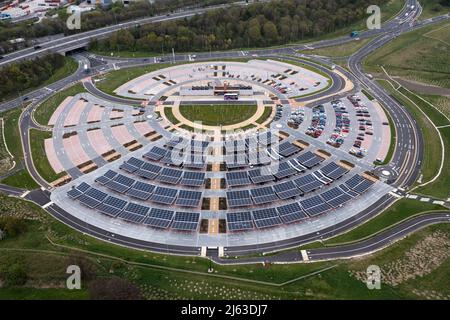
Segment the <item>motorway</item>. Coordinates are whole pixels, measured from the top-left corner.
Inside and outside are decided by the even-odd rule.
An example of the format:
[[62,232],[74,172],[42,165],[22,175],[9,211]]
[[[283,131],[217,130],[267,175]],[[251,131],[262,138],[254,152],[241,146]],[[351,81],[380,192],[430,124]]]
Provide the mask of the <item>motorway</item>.
[[[362,69],[362,60],[369,54],[402,33],[445,20],[449,18],[449,14],[418,22],[414,20],[422,11],[416,0],[407,0],[406,5],[398,16],[382,25],[381,29],[371,30],[361,33],[361,39],[377,36],[349,58],[348,65],[351,74],[342,69],[358,86],[366,87],[383,105],[394,119],[397,135],[397,143],[391,164],[387,168],[396,172],[397,176],[394,186],[406,188],[416,180],[419,173],[423,155],[423,140],[416,122],[405,108],[392,98],[375,82],[367,78]],[[76,55],[81,64],[76,73],[47,87],[36,91],[27,96],[33,101],[25,110],[20,119],[20,125],[27,168],[34,179],[47,189],[52,189],[39,175],[34,168],[29,151],[28,130],[33,124],[31,113],[36,106],[50,94],[86,77],[80,68],[83,63],[92,63],[92,75],[112,69],[151,64],[153,59],[145,58],[130,59],[89,57]],[[141,241],[113,234],[86,224],[66,212],[62,208],[50,203],[49,191],[36,190],[29,193],[25,198],[46,207],[47,211],[57,219],[80,231],[101,239],[129,247],[173,254],[199,255],[200,247],[175,247]],[[365,241],[348,246],[316,249],[306,252],[311,261],[344,258],[369,253],[385,246],[393,241],[427,225],[450,221],[446,212],[432,216],[417,217],[412,223],[408,220],[387,231]],[[253,254],[257,252],[267,252],[292,248],[315,241],[329,238],[349,230],[374,217],[395,201],[395,196],[385,195],[377,202],[351,219],[324,230],[319,234],[305,235],[284,241],[255,246],[224,248],[228,256]],[[345,43],[352,40],[347,37],[301,45],[270,49],[255,50],[247,53],[241,51],[198,53],[196,60],[220,59],[250,56],[279,57],[283,54],[294,54],[299,50],[329,46]],[[267,258],[246,258],[234,260],[212,257],[218,263],[227,263],[264,262]],[[270,257],[274,262],[291,261],[299,261],[299,255],[287,256],[284,252]],[[19,106],[23,103],[23,98],[17,99],[0,105],[0,111],[6,110]],[[93,85],[86,84],[88,89],[106,99],[123,99],[100,93]],[[179,54],[172,57],[175,62],[190,61],[189,55]],[[25,50],[22,55],[6,59],[3,63],[29,57],[29,52]],[[17,195],[19,191],[1,187],[0,189],[12,195]],[[336,80],[335,87],[330,88],[336,91],[343,84]],[[162,19],[177,18],[173,15]],[[59,44],[49,44],[49,46],[59,46]],[[70,42],[65,48],[71,48]],[[409,9],[412,4],[415,9]],[[83,37],[84,33],[76,36]]]

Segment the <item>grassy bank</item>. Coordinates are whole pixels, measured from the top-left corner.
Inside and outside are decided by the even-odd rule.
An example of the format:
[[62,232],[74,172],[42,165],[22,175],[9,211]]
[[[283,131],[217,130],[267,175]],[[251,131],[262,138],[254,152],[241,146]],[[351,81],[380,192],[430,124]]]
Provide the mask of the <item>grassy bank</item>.
[[[433,226],[419,232],[395,244],[383,251],[367,257],[337,262],[326,262],[290,265],[265,265],[224,266],[212,265],[215,271],[211,274],[207,272],[209,263],[206,259],[165,255],[129,249],[105,243],[76,232],[46,215],[41,209],[17,199],[2,198],[2,203],[7,206],[10,200],[16,209],[26,210],[31,218],[39,221],[29,220],[27,231],[17,236],[0,242],[0,253],[9,252],[0,256],[0,267],[5,267],[14,263],[23,266],[27,276],[27,281],[23,286],[0,288],[0,297],[11,296],[32,299],[36,298],[51,299],[58,293],[61,298],[80,299],[88,298],[87,283],[93,279],[108,277],[119,277],[137,284],[147,299],[367,299],[418,298],[412,291],[411,284],[407,281],[396,286],[384,283],[381,290],[367,290],[365,283],[354,277],[351,273],[359,271],[364,272],[368,265],[375,264],[382,266],[386,271],[390,262],[405,259],[405,251],[410,250],[435,232],[450,232],[449,226]],[[71,291],[63,289],[66,277],[65,267],[81,259],[84,269],[90,270],[88,280],[84,277],[81,291]],[[413,279],[416,289],[422,285],[440,292],[447,289],[445,284],[433,280],[428,277],[442,279],[448,275],[448,264],[444,263],[427,273],[427,278],[423,277]],[[13,251],[9,249],[29,249],[30,251]],[[414,265],[407,270],[415,270],[420,265]],[[423,254],[434,254],[434,250]]]
[[408,108],[412,115],[417,121],[422,133],[423,139],[426,143],[424,149],[424,156],[422,164],[422,169],[423,181],[429,180],[437,174],[440,164],[442,150],[441,149],[440,142],[432,123],[425,118],[420,110],[415,107],[406,99],[394,89],[388,81],[381,80],[379,82],[395,99]]
[[29,134],[31,151],[34,165],[40,176],[48,182],[52,182],[65,175],[65,172],[56,174],[50,164],[46,155],[44,141],[47,139],[51,138],[52,134],[46,131],[40,131],[35,129],[31,129]]
[[444,210],[443,206],[406,199],[401,199],[394,204],[388,209],[376,217],[364,224],[346,233],[330,239],[324,242],[327,246],[360,240],[370,236],[401,221],[419,213],[434,210]]
[[375,74],[382,73],[380,66],[384,66],[390,75],[399,76],[409,80],[422,82],[443,87],[450,88],[450,59],[448,59],[448,53],[450,49],[450,22],[445,22],[439,24],[415,30],[401,35],[377,50],[366,59],[364,63],[364,67],[366,71]]

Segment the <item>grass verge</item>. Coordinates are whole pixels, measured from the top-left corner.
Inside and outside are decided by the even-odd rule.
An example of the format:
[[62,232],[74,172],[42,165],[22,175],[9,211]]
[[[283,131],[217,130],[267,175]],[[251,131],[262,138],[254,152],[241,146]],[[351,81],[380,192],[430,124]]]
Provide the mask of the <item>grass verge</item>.
[[42,178],[49,182],[55,181],[65,175],[64,172],[57,174],[55,173],[48,160],[46,155],[44,141],[52,137],[52,133],[45,131],[40,131],[32,128],[29,132],[30,144],[33,162],[36,169]]

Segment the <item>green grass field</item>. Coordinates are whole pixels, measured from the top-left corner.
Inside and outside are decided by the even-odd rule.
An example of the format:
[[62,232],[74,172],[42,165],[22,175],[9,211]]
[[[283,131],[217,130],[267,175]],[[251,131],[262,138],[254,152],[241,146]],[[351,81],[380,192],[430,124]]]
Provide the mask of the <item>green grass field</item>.
[[67,96],[73,96],[79,93],[86,92],[86,91],[81,83],[78,83],[64,90],[58,92],[50,97],[41,104],[38,107],[34,112],[34,117],[37,122],[42,125],[47,125],[52,115],[58,107],[64,100]]
[[230,125],[238,123],[248,119],[256,113],[257,107],[256,105],[231,105],[181,105],[179,108],[180,112],[185,118],[194,122],[200,122],[204,125],[216,126],[223,125]]
[[401,221],[410,217],[427,211],[440,210],[440,211],[445,210],[442,206],[428,203],[405,199],[401,199],[394,204],[388,209],[380,214],[376,217],[364,224],[346,233],[325,241],[325,245],[336,245],[342,243],[356,241],[370,236]]
[[164,113],[166,117],[171,123],[175,125],[179,123],[179,120],[176,118],[175,117],[172,111],[172,108],[170,107],[165,107],[164,109]]
[[422,130],[423,140],[427,142],[424,149],[424,158],[422,164],[423,181],[426,181],[432,178],[438,171],[440,161],[441,149],[439,139],[433,126],[423,115],[418,109],[412,106],[410,102],[393,89],[391,85],[386,81],[382,80],[378,82],[397,100],[403,105],[405,105],[417,121]]
[[25,168],[11,175],[0,181],[3,185],[4,184],[15,187],[27,189],[31,190],[34,189],[38,188],[39,186],[34,180]]
[[[440,141],[432,122],[430,122],[423,114],[421,110],[429,117],[431,121],[437,122],[436,126],[443,125],[449,125],[448,120],[444,117],[436,110],[406,90],[402,89],[397,93],[387,81],[381,80],[380,84],[387,89],[389,93],[405,106],[406,106],[417,121],[422,131],[423,139],[426,143],[424,149],[424,157],[422,166],[423,182],[429,181],[438,173],[441,161],[442,150]],[[445,156],[443,170],[438,179],[434,182],[424,187],[416,191],[422,193],[443,199],[447,199],[450,194],[447,187],[450,182],[449,174],[450,160],[450,135],[448,127],[438,129],[444,140]],[[417,106],[413,105],[410,101],[399,93],[401,92],[413,101]]]
[[31,151],[34,165],[36,169],[43,179],[44,179],[48,182],[52,182],[65,175],[65,171],[56,175],[47,158],[45,151],[44,141],[52,136],[51,132],[44,131],[40,131],[35,129],[31,129],[29,134],[30,140]]
[[364,65],[367,72],[378,74],[382,73],[380,66],[384,66],[390,74],[410,80],[422,82],[443,87],[450,88],[450,59],[448,59],[448,55],[450,48],[450,22],[445,22],[437,25],[427,27],[403,34],[376,51],[365,60]]
[[[410,250],[437,231],[446,233],[450,232],[450,225],[436,225],[425,229],[403,240],[380,252],[367,257],[342,261],[287,265],[251,265],[223,266],[213,265],[215,272],[211,274],[207,272],[209,264],[206,259],[165,255],[129,249],[109,244],[78,233],[50,217],[37,206],[20,200],[1,196],[0,216],[14,207],[14,214],[20,215],[23,210],[29,217],[27,231],[18,236],[0,241],[0,269],[13,263],[22,265],[26,271],[27,281],[23,286],[0,288],[0,297],[12,297],[26,299],[53,299],[58,296],[63,299],[85,299],[89,297],[86,287],[88,280],[84,280],[81,291],[64,290],[66,276],[65,268],[74,261],[75,254],[86,260],[83,264],[89,271],[89,279],[117,276],[129,280],[140,287],[145,298],[152,299],[372,299],[418,298],[411,289],[422,287],[442,293],[448,291],[446,281],[450,273],[448,259],[422,277],[417,277],[396,286],[383,283],[381,290],[368,290],[363,282],[352,276],[350,272],[364,272],[368,265],[375,264],[388,270],[390,262],[406,260],[405,251]],[[419,269],[421,265],[415,262],[408,271]],[[432,255],[434,251],[423,253]]]
[[440,0],[420,0],[420,4],[422,8],[422,13],[419,18],[421,20],[427,19],[434,16],[442,15],[450,11],[450,7],[444,7],[438,4]]
[[[18,122],[22,109],[20,108],[16,108],[9,111],[5,112],[0,115],[4,120],[5,126],[4,130],[5,139],[9,149],[15,160],[17,166],[23,159],[23,154],[22,147],[20,141],[20,135],[18,126]],[[28,189],[33,189],[38,186],[29,174],[26,169],[22,169],[7,177],[0,181],[3,184],[10,185],[10,186]]]
[[273,108],[270,106],[266,106],[263,113],[256,121],[256,123],[261,124],[265,122],[269,117],[271,115],[272,111]]
[[367,39],[355,40],[349,43],[344,44],[336,46],[332,46],[328,47],[302,51],[302,53],[309,54],[325,56],[332,57],[344,57],[349,56],[360,49],[370,41],[373,39],[371,37]]
[[415,192],[440,198],[445,200],[450,197],[450,143],[450,127],[438,129],[443,137],[446,152],[445,157],[443,169],[439,178],[434,182],[426,186],[421,187],[415,190]]
[[9,152],[8,146],[4,135],[5,125],[5,121],[4,119],[0,117],[0,175],[2,175],[6,173],[11,170],[12,170],[13,166],[13,159]]
[[21,144],[19,143],[20,139],[20,134],[18,124],[19,118],[21,114],[22,110],[21,108],[16,108],[9,111],[0,114],[4,121],[5,126],[4,131],[6,142],[11,153],[17,161],[21,161],[23,158],[23,153]]

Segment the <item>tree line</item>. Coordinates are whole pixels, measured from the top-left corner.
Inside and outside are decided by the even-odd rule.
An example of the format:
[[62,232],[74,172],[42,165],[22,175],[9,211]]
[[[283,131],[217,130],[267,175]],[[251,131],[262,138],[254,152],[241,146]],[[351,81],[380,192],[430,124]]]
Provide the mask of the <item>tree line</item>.
[[65,58],[59,54],[54,53],[48,55],[30,60],[23,61],[11,64],[4,67],[0,70],[0,95],[2,98],[19,95],[26,90],[37,87],[47,80],[60,68],[64,66]]
[[[134,1],[125,7],[121,2],[117,2],[108,7],[102,7],[98,6],[94,11],[82,13],[81,30],[69,30],[66,25],[68,14],[65,7],[54,11],[49,11],[48,15],[58,14],[57,18],[46,17],[41,22],[29,21],[20,23],[0,22],[0,54],[4,54],[18,49],[18,46],[29,45],[33,44],[30,40],[46,36],[58,34],[63,34],[67,35],[79,32],[86,31],[131,20],[142,17],[151,16],[173,11],[179,8],[194,7],[202,7],[236,1],[234,0],[157,0],[151,3],[145,0]],[[10,43],[9,40],[23,37],[27,42],[19,45]]]
[[173,48],[178,51],[201,51],[270,46],[302,40],[309,37],[315,37],[330,33],[359,21],[367,16],[366,9],[370,4],[384,4],[389,0],[286,0],[284,1],[273,1],[266,3],[257,3],[242,7],[234,6],[230,8],[215,10],[187,19],[140,26],[130,29],[118,31],[108,38],[92,42],[90,48],[101,51],[114,51],[118,50],[141,51],[155,53],[168,52]]

